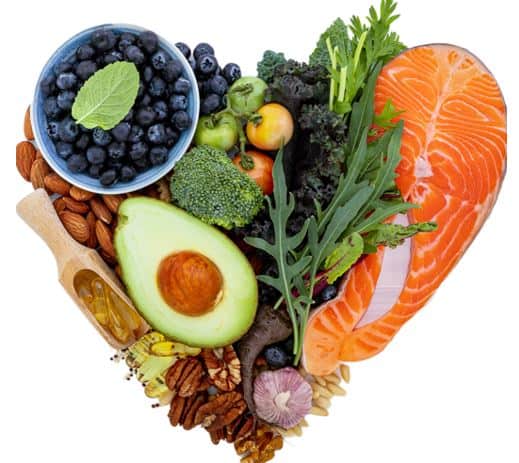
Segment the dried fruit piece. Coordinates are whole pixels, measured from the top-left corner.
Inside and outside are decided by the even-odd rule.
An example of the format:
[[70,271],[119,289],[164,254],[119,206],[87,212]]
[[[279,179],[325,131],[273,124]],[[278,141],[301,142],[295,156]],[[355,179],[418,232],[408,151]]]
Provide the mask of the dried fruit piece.
[[106,224],[110,224],[112,220],[112,214],[108,208],[104,203],[99,197],[93,197],[89,202],[91,208],[93,213],[95,214],[97,218]]
[[94,195],[94,193],[87,191],[75,186],[72,186],[69,193],[71,197],[77,201],[87,201],[91,199]]
[[36,158],[36,150],[33,145],[33,144],[27,141],[23,141],[18,143],[16,147],[16,167],[20,174],[26,181],[30,181],[31,169],[34,162]]
[[31,122],[30,111],[30,105],[25,112],[24,120],[24,124],[23,131],[24,129],[24,134],[27,140],[34,140],[34,135]]
[[85,218],[80,215],[76,213],[65,210],[58,214],[65,228],[74,239],[79,242],[83,243],[88,240],[90,233],[88,224]]
[[106,224],[101,221],[102,220],[97,220],[95,226],[95,231],[98,242],[101,249],[105,252],[107,256],[113,259],[116,257],[115,250],[113,244],[113,236],[111,231]]
[[223,348],[209,349],[204,349],[201,354],[203,360],[212,384],[222,391],[227,392],[234,390],[237,385],[241,383],[241,373],[240,362],[232,345]]
[[67,209],[73,212],[80,214],[85,214],[89,212],[89,205],[83,202],[77,201],[70,197],[65,196],[64,195],[63,200],[66,205]]
[[46,188],[49,192],[58,194],[64,196],[68,195],[71,187],[70,183],[63,179],[57,174],[51,171],[44,179],[44,184]]

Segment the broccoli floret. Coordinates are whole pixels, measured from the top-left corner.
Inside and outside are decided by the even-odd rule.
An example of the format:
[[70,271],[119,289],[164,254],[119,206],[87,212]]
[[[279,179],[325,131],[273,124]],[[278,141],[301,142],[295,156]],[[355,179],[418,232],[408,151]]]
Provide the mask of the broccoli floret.
[[236,168],[225,152],[206,145],[202,145],[194,148],[184,155],[176,165],[170,184],[173,203],[209,224],[218,225],[227,229],[244,226],[250,223],[263,206],[263,194],[258,185],[245,174]]
[[287,61],[283,53],[278,53],[271,50],[266,50],[263,55],[262,60],[257,63],[257,69],[258,77],[265,81],[265,82],[270,83],[273,79],[274,74],[274,70],[278,65],[285,64]]

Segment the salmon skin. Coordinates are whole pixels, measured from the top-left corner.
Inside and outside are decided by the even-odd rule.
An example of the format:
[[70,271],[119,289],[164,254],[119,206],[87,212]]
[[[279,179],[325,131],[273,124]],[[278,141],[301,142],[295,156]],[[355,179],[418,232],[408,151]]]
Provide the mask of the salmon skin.
[[[401,150],[402,159],[397,169],[397,185],[406,201],[418,204],[419,208],[410,210],[406,218],[408,223],[436,221],[438,228],[435,232],[421,233],[412,238],[407,262],[396,269],[391,269],[391,256],[382,249],[368,258],[372,264],[367,269],[365,260],[352,268],[335,298],[314,311],[308,323],[304,345],[304,364],[311,374],[326,374],[334,370],[340,361],[356,361],[371,357],[384,349],[402,326],[427,302],[467,249],[488,216],[497,198],[506,168],[506,107],[497,82],[481,61],[469,52],[453,45],[435,44],[408,49],[384,66],[377,80],[374,109],[379,113],[388,99],[403,113],[398,117],[405,122]],[[380,303],[374,319],[372,301],[378,289],[378,279],[387,266],[388,271],[404,271],[402,288],[381,310]],[[358,279],[366,279],[365,284],[359,284]],[[353,320],[349,325],[343,320]]]

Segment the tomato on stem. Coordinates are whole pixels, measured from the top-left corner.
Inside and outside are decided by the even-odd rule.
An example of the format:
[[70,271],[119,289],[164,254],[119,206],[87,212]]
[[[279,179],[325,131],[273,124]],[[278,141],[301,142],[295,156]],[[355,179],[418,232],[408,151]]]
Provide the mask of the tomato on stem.
[[294,123],[290,112],[283,106],[277,103],[268,103],[261,107],[255,114],[247,124],[246,129],[247,138],[251,144],[260,149],[269,151],[278,150],[282,144],[287,144],[293,136],[294,128]]
[[237,168],[248,175],[261,189],[265,195],[270,195],[273,191],[273,179],[272,175],[273,165],[273,160],[268,156],[257,151],[246,151],[245,155],[239,154],[234,158],[233,162]]

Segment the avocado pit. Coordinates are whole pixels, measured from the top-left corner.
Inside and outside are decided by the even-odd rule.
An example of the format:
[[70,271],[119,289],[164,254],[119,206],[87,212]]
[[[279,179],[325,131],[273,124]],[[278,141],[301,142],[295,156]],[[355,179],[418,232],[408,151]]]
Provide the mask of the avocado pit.
[[193,251],[181,251],[165,257],[160,264],[157,273],[157,284],[163,299],[174,310],[184,315],[195,317],[201,316],[213,310],[220,300],[223,292],[223,277],[217,266],[208,257]]

